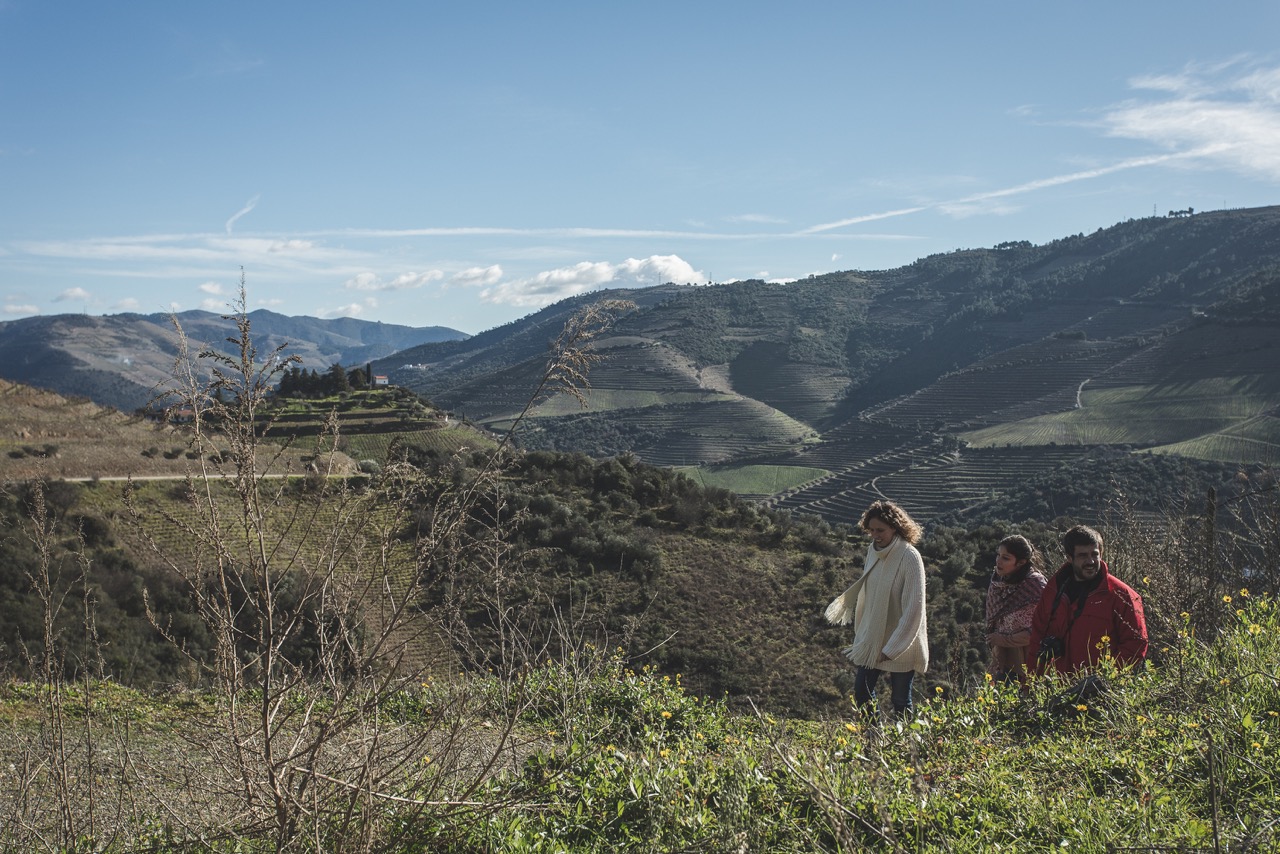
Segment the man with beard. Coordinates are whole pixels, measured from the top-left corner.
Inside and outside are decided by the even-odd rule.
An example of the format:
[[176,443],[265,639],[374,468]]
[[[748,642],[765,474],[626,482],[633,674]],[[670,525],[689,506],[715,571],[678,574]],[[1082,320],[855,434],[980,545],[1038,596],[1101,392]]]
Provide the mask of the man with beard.
[[1075,675],[1094,666],[1108,653],[1122,666],[1136,664],[1146,658],[1148,643],[1142,599],[1133,589],[1113,575],[1103,560],[1103,537],[1088,526],[1078,525],[1065,532],[1061,541],[1067,560],[1049,581],[1033,614],[1029,650],[1035,660],[1027,663],[1038,674]]

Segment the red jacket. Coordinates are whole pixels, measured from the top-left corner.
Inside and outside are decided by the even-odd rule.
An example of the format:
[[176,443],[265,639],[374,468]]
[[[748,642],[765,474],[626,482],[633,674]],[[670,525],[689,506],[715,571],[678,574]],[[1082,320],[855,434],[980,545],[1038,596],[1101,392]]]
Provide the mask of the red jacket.
[[1052,660],[1059,674],[1069,674],[1095,664],[1101,659],[1104,650],[1098,648],[1104,636],[1109,637],[1109,649],[1114,659],[1121,665],[1135,664],[1146,657],[1148,642],[1142,599],[1134,590],[1111,574],[1105,562],[1100,567],[1098,585],[1086,595],[1083,606],[1059,595],[1060,586],[1071,577],[1072,567],[1068,562],[1050,579],[1033,614],[1027,666],[1039,675],[1045,672],[1048,662],[1037,655],[1044,637],[1054,636],[1064,640],[1065,654]]

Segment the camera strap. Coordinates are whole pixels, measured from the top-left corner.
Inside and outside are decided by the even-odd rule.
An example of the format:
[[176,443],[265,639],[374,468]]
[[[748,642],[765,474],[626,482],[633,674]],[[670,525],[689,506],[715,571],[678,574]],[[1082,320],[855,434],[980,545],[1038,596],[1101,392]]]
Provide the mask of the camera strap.
[[[1061,635],[1064,642],[1066,641],[1074,624],[1081,614],[1089,596],[1096,590],[1096,586],[1083,592],[1076,604],[1075,612],[1070,617]],[[1047,624],[1047,628],[1051,629],[1056,612],[1062,599],[1066,598],[1066,594],[1059,588],[1056,593]]]

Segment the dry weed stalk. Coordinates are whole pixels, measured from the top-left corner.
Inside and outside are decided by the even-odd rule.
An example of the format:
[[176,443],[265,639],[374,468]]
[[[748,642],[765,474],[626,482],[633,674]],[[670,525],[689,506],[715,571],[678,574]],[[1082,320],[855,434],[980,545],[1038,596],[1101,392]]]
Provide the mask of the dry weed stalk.
[[[264,453],[262,412],[278,376],[294,361],[279,348],[262,360],[253,344],[242,276],[232,355],[208,349],[197,357],[213,366],[205,380],[184,343],[175,370],[174,398],[194,413],[192,444],[200,450],[200,469],[185,481],[182,511],[162,511],[161,525],[179,531],[183,549],[166,548],[135,489],[127,494],[136,529],[153,554],[184,582],[214,643],[211,652],[182,649],[219,702],[213,726],[186,731],[192,754],[209,760],[208,770],[188,779],[189,805],[161,804],[166,820],[191,838],[269,838],[276,850],[369,851],[396,844],[451,815],[481,813],[474,793],[520,746],[515,730],[525,666],[541,649],[505,597],[521,573],[509,547],[502,484],[510,432],[478,468],[432,474],[400,461],[369,486],[333,476],[281,477]],[[478,659],[480,647],[465,614],[485,613],[502,661],[498,703],[467,681],[424,692],[434,673],[422,650],[440,644],[440,634],[422,612],[423,587],[429,583],[449,586],[443,628],[462,653]],[[516,423],[547,393],[564,390],[581,400],[588,368],[598,357],[590,345],[626,304],[606,302],[577,314],[556,342],[541,381]],[[332,417],[317,457],[333,475],[338,432]],[[414,518],[423,519],[411,543],[402,538]],[[177,637],[159,614],[153,623],[177,644]],[[218,443],[227,451],[207,454]]]

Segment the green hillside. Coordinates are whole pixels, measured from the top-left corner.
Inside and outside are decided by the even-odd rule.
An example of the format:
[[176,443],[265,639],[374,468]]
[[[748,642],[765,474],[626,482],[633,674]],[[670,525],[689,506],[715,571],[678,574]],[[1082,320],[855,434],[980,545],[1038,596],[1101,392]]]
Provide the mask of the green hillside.
[[975,447],[992,447],[1002,445],[1046,445],[1057,444],[1163,446],[1179,444],[1188,449],[1198,440],[1212,435],[1226,436],[1248,429],[1253,440],[1271,444],[1280,436],[1267,432],[1275,420],[1262,415],[1280,406],[1280,389],[1275,389],[1273,377],[1256,376],[1206,379],[1166,386],[1129,386],[1096,390],[1084,389],[1079,395],[1079,408],[1063,413],[1040,416],[961,434],[961,438]]

